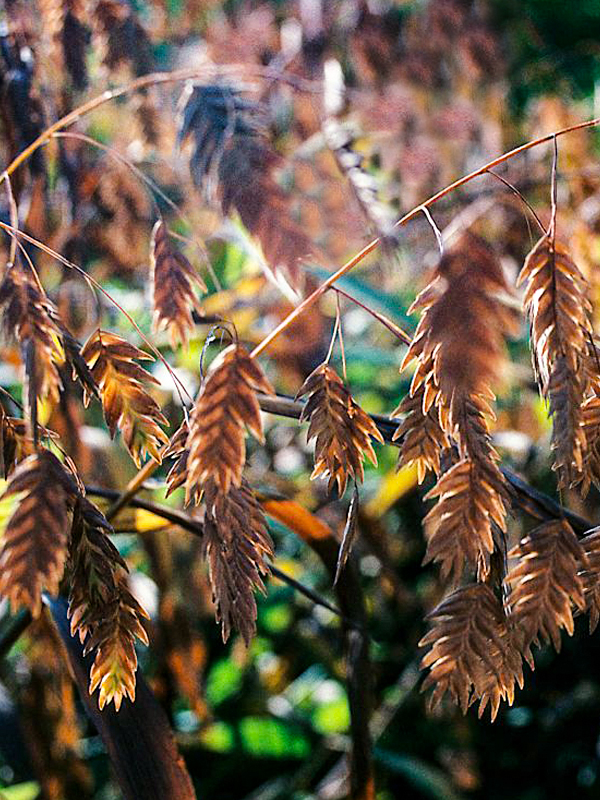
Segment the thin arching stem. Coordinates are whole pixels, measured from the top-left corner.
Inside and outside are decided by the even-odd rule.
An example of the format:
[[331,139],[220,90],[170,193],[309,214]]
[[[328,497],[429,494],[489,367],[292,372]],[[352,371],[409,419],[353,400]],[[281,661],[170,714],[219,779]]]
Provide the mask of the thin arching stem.
[[342,362],[342,366],[344,381],[347,381],[347,371],[345,349],[343,335],[342,320],[340,296],[339,292],[336,292],[336,312],[338,321],[338,335]]
[[336,338],[338,331],[340,321],[339,314],[339,309],[336,316],[331,338],[327,354],[325,359],[325,363],[328,364],[331,359]]
[[556,222],[558,206],[557,172],[558,158],[558,146],[556,134],[553,139],[553,156],[551,178],[551,210],[550,233],[552,237],[553,251],[555,251],[556,227]]
[[492,170],[488,170],[488,174],[499,180],[501,182],[508,188],[520,199],[530,212],[534,218],[544,235],[547,232],[536,211],[520,191],[512,184],[502,176]]
[[[16,228],[18,227],[18,210],[10,179],[7,174],[5,178],[6,182],[6,188],[10,211],[10,217],[11,225]],[[17,238],[13,235],[11,239],[8,263],[11,266],[14,262],[16,257],[17,243]]]
[[366,305],[355,297],[339,287],[335,286],[333,290],[358,306],[375,318],[397,338],[409,346],[413,338],[397,325],[384,315]]
[[422,211],[431,227],[435,235],[441,258],[444,254],[444,243],[441,231],[440,230],[434,220],[429,210],[426,205],[423,205],[420,210]]
[[[411,220],[426,208],[431,206],[452,192],[499,165],[528,150],[568,133],[600,125],[600,117],[571,126],[567,127],[530,141],[511,150],[496,158],[474,171],[458,179],[433,195],[425,201],[408,212],[395,223],[394,227],[400,227]],[[317,301],[332,286],[379,246],[382,239],[378,238],[373,240],[343,265],[301,303],[273,330],[252,351],[251,356],[256,357],[260,354],[285,330],[300,316]]]

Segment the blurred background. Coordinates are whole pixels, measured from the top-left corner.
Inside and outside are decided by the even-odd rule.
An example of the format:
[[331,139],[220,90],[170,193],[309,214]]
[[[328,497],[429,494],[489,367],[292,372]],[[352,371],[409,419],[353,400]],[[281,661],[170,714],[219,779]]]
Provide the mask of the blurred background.
[[[361,306],[380,312],[412,335],[418,320],[406,313],[438,257],[436,238],[423,214],[395,233],[392,222],[445,185],[522,142],[600,114],[600,4],[593,0],[282,0],[4,0],[0,7],[0,154],[5,165],[50,123],[99,93],[155,71],[206,69],[205,85],[226,81],[260,110],[263,134],[269,142],[269,180],[254,201],[269,205],[284,234],[270,252],[265,231],[235,205],[222,208],[223,186],[194,173],[193,141],[176,142],[185,82],[157,85],[103,105],[41,149],[15,174],[14,188],[24,229],[91,273],[161,350],[192,395],[198,389],[201,352],[212,325],[222,318],[234,323],[241,341],[256,345],[289,311],[293,303],[377,235],[386,243],[338,284],[355,301],[340,296],[345,363],[337,346],[331,360],[365,411],[390,415],[407,391],[411,374],[398,372],[406,347]],[[132,587],[151,615],[150,647],[139,650],[141,668],[169,719],[199,797],[223,800],[332,800],[348,796],[346,758],[352,739],[343,637],[338,616],[274,577],[258,603],[258,634],[248,649],[237,635],[222,644],[197,538],[139,508],[119,515],[114,540],[130,566]],[[361,492],[355,607],[363,607],[374,712],[370,720],[377,799],[485,800],[600,797],[600,640],[581,618],[559,654],[542,648],[512,708],[502,707],[495,722],[445,704],[431,714],[421,693],[419,641],[426,631],[425,617],[445,593],[436,568],[420,566],[425,551],[421,523],[429,506],[413,469],[396,470],[397,449],[377,445],[378,467],[368,466]],[[49,622],[43,618],[17,638],[9,609],[0,604],[0,797],[4,800],[111,800],[120,796],[103,744],[85,714]],[[265,498],[279,568],[335,605],[331,575],[303,526],[325,525],[335,540],[343,531],[349,499],[328,495],[325,481],[310,481],[312,450],[298,421],[265,414],[266,446],[250,445],[247,479]],[[482,176],[435,204],[431,214],[446,237],[469,226],[493,246],[512,282],[537,234],[531,215],[505,181],[517,187],[545,222],[549,221],[551,147],[545,144],[497,168],[503,180]],[[550,425],[533,380],[524,322],[501,386],[494,435],[503,460],[539,490],[557,498],[549,448]],[[600,306],[600,174],[597,131],[593,129],[560,138],[558,170],[559,231],[588,280],[597,323]],[[187,348],[172,348],[165,332],[153,333],[149,277],[149,235],[160,211],[207,285]],[[87,485],[121,489],[136,471],[120,439],[111,443],[97,403],[85,411],[74,389],[44,410],[44,424],[58,433]],[[325,297],[267,351],[262,365],[279,392],[292,397],[327,352],[336,313],[335,298]],[[123,314],[64,266],[31,248],[41,279],[72,333],[82,341],[100,324],[139,345],[141,340]],[[180,400],[163,365],[148,367],[161,383],[155,394],[175,431],[183,417]],[[6,345],[0,351],[0,385],[20,400],[22,375],[18,352]],[[595,524],[600,498],[594,488],[585,502],[576,493],[564,492],[562,502]],[[181,508],[181,493],[164,500],[164,467],[143,497]],[[296,234],[311,242],[312,256],[298,268],[292,258]],[[516,541],[532,522],[515,512],[509,534]],[[241,172],[229,177],[234,186],[252,178]],[[0,216],[9,221],[8,202],[1,198]]]

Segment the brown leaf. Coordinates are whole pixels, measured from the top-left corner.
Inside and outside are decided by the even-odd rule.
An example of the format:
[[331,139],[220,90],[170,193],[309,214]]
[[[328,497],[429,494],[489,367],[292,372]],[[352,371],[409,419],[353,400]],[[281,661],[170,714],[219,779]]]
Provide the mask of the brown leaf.
[[524,302],[530,321],[534,367],[541,394],[549,400],[553,426],[554,469],[558,472],[560,486],[567,486],[577,480],[582,470],[586,445],[581,408],[589,386],[594,364],[590,357],[591,313],[587,282],[571,258],[565,246],[555,240],[552,232],[540,239],[527,257],[516,284],[526,283]]
[[[144,383],[158,383],[154,377],[133,360],[152,360],[150,356],[117,335],[109,332],[97,330],[89,338],[81,352],[90,369],[94,380],[99,388],[105,419],[112,437],[120,429],[126,446],[137,466],[141,466],[142,457],[147,454],[157,461],[161,461],[160,446],[168,442],[168,438],[160,426],[168,424],[158,405],[145,388]],[[86,391],[84,398],[87,406],[89,395]]]
[[256,392],[272,393],[273,389],[258,365],[241,345],[233,344],[220,353],[212,364],[190,415],[188,437],[186,443],[187,456],[186,505],[193,498],[197,501],[199,489],[209,480],[213,480],[223,493],[227,493],[231,486],[240,487],[246,455],[245,446],[245,427],[259,440],[263,441],[262,423]]
[[221,623],[223,642],[228,640],[232,627],[237,628],[248,646],[255,633],[257,610],[254,594],[256,589],[265,592],[263,578],[270,571],[265,559],[273,557],[273,546],[269,535],[263,510],[248,485],[243,481],[240,487],[232,486],[227,494],[222,493],[214,481],[209,481],[205,488],[204,550],[208,561],[211,585],[215,604],[217,621]]
[[155,331],[165,328],[169,330],[173,350],[180,343],[186,347],[188,336],[194,326],[192,311],[201,312],[201,306],[194,290],[194,285],[202,291],[206,293],[207,287],[183,253],[176,248],[170,238],[166,225],[162,220],[158,220],[153,229],[151,243],[151,257],[154,312],[154,327]]
[[505,579],[506,586],[511,591],[507,602],[511,619],[522,636],[525,648],[540,637],[552,643],[558,652],[561,646],[560,629],[564,628],[570,636],[574,629],[572,604],[581,610],[585,610],[584,585],[578,570],[585,557],[581,544],[567,521],[563,519],[547,522],[537,527],[508,553],[508,558],[515,560]]
[[337,481],[339,496],[343,495],[349,477],[361,482],[364,477],[363,461],[366,456],[376,465],[377,459],[371,443],[371,437],[383,443],[381,434],[373,421],[353,399],[350,393],[334,370],[326,364],[322,364],[306,379],[296,398],[309,395],[301,416],[301,421],[310,420],[307,436],[308,441],[315,438],[315,466],[310,479],[323,475],[329,477],[329,492]]
[[57,594],[64,569],[69,535],[71,512],[79,490],[76,482],[54,455],[43,449],[21,462],[15,470],[1,499],[20,494],[17,507],[7,523],[0,553],[0,594],[10,600],[13,610],[25,606],[35,617],[41,612],[41,596],[43,589],[51,594]]
[[428,616],[432,623],[432,628],[419,643],[419,647],[430,647],[422,660],[422,668],[430,667],[430,672],[423,683],[422,691],[434,687],[429,703],[432,708],[437,706],[447,691],[464,713],[474,701],[479,700],[479,717],[489,702],[492,720],[496,717],[501,699],[512,705],[516,682],[521,689],[523,685],[522,659],[511,638],[502,605],[488,585],[479,583],[461,587],[441,602]]
[[287,527],[304,541],[314,548],[316,542],[336,542],[332,529],[317,516],[309,511],[297,502],[289,499],[275,499],[259,495],[261,505],[267,515],[280,522]]

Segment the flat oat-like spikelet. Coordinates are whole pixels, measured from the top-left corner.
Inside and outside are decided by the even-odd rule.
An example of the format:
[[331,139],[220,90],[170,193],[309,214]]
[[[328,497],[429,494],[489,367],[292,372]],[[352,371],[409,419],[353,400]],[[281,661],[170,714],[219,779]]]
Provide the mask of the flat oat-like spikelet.
[[440,479],[434,488],[426,496],[426,500],[437,496],[439,500],[423,520],[427,547],[424,563],[440,561],[442,574],[459,578],[466,562],[477,567],[479,576],[484,577],[489,573],[489,558],[494,549],[493,524],[497,525],[502,532],[506,530],[505,518],[507,497],[503,477],[494,463],[480,464],[465,458],[452,466]]
[[300,262],[311,255],[314,249],[306,234],[292,221],[287,196],[272,175],[280,160],[268,141],[263,111],[260,106],[245,98],[238,89],[222,84],[190,86],[185,92],[179,127],[179,140],[181,144],[191,136],[195,144],[189,166],[195,183],[211,200],[217,187],[222,210],[225,215],[234,209],[249,232],[259,240],[267,263],[273,271],[283,270],[295,288],[299,288],[304,280],[299,268]]
[[[186,419],[184,419],[181,425],[173,435],[170,440],[168,448],[164,452],[163,457],[173,459],[174,462],[169,471],[166,478],[167,489],[165,497],[167,497],[177,489],[185,485],[187,474],[187,467],[188,451],[186,447],[186,443],[189,435],[189,427]],[[191,495],[195,505],[199,504],[201,497],[201,487],[196,487],[196,491]]]
[[118,711],[124,696],[135,699],[137,659],[134,645],[136,637],[147,646],[148,638],[141,621],[147,614],[127,588],[127,566],[106,534],[110,527],[101,513],[87,500],[80,498],[75,514],[70,552],[70,577],[71,585],[68,614],[71,621],[71,634],[79,636],[80,641],[85,644],[84,653],[96,652],[90,675],[90,695],[100,686],[98,702],[100,709],[112,701]]
[[418,645],[430,648],[422,660],[421,667],[431,669],[422,686],[422,691],[434,687],[429,703],[431,708],[436,707],[447,691],[465,714],[471,703],[480,700],[479,717],[489,702],[492,720],[496,717],[501,700],[507,700],[511,705],[514,698],[515,682],[521,689],[523,685],[522,659],[511,638],[502,605],[488,585],[479,583],[461,587],[445,599],[427,616],[433,626]]
[[405,415],[404,419],[397,428],[393,436],[393,440],[402,440],[398,466],[416,463],[419,483],[423,481],[428,470],[433,470],[438,477],[440,473],[440,458],[441,452],[450,447],[450,439],[448,435],[440,425],[439,410],[434,404],[426,409],[425,383],[421,383],[412,395],[408,394],[394,411],[392,416]]
[[510,592],[507,603],[511,619],[522,637],[524,649],[528,647],[540,637],[551,642],[558,652],[561,644],[560,629],[564,628],[570,636],[574,629],[572,605],[583,611],[585,607],[584,584],[578,571],[585,558],[583,547],[568,522],[563,519],[543,523],[520,541],[508,554],[509,562],[514,561],[504,581]]
[[589,625],[590,633],[594,632],[600,620],[600,528],[593,528],[579,541],[585,555],[579,572],[583,585],[586,608],[589,614]]
[[242,479],[242,472],[246,457],[245,442],[245,427],[259,440],[263,441],[262,424],[259,405],[256,396],[257,392],[273,393],[273,389],[257,363],[240,344],[232,344],[220,353],[211,366],[190,415],[188,436],[185,447],[187,451],[186,503],[198,495],[198,491],[209,479],[213,480],[223,493],[227,493],[231,486],[240,487]]
[[194,288],[207,292],[207,287],[183,253],[179,251],[171,240],[165,223],[160,219],[154,226],[151,242],[151,258],[154,313],[154,330],[169,329],[173,350],[179,341],[185,347],[190,332],[194,326],[192,311],[201,312],[201,306]]
[[600,398],[596,393],[585,400],[581,408],[583,430],[586,444],[581,475],[576,478],[575,483],[581,484],[581,492],[584,497],[588,494],[591,484],[600,485]]
[[[144,455],[148,453],[154,460],[161,461],[159,446],[168,443],[168,438],[160,426],[168,424],[158,405],[145,388],[144,383],[159,383],[154,377],[133,360],[153,360],[150,356],[113,333],[97,330],[90,337],[82,349],[82,354],[90,369],[94,380],[99,388],[105,418],[112,438],[119,428],[124,442],[138,468]],[[89,401],[89,394],[84,392],[86,406]]]
[[564,487],[577,480],[582,470],[586,446],[582,407],[590,383],[590,370],[591,304],[588,298],[588,283],[571,258],[565,246],[555,240],[553,225],[550,232],[541,238],[527,257],[516,284],[526,284],[524,302],[530,321],[534,368],[542,396],[548,400],[553,421],[553,448],[555,452],[554,468],[558,473],[560,485]]
[[2,498],[18,496],[17,505],[4,530],[0,555],[0,595],[9,599],[14,610],[26,606],[35,617],[40,614],[42,590],[57,595],[66,560],[72,509],[79,490],[75,481],[54,455],[44,449],[22,461],[13,472]]
[[13,471],[16,465],[28,455],[32,454],[34,450],[33,440],[28,435],[27,426],[24,420],[7,416],[4,407],[0,405],[0,477],[6,479]]
[[337,481],[339,496],[343,495],[349,478],[362,482],[364,475],[363,461],[366,456],[376,465],[377,459],[371,443],[371,437],[383,443],[381,434],[373,421],[353,399],[350,393],[334,370],[326,364],[321,364],[306,380],[297,394],[297,398],[309,395],[300,417],[301,421],[310,420],[307,436],[308,441],[315,438],[315,466],[311,477],[329,476],[329,492]]
[[19,343],[24,361],[28,382],[29,401],[35,420],[37,399],[42,400],[49,398],[57,403],[62,385],[58,367],[66,360],[60,331],[54,319],[55,310],[43,291],[29,272],[15,265],[6,270],[0,288],[0,312],[2,316],[2,326],[7,337]]
[[493,398],[490,386],[499,379],[504,359],[504,337],[515,329],[515,313],[506,305],[504,296],[508,291],[501,264],[483,240],[468,232],[441,258],[434,277],[409,310],[422,309],[423,313],[402,367],[416,358],[417,362],[409,397],[403,401],[403,408],[410,413],[397,433],[407,435],[402,457],[417,461],[421,475],[428,466],[439,472],[439,449],[450,439],[457,443],[460,460],[438,483],[428,497],[439,497],[438,503],[426,517],[427,560],[441,561],[443,573],[461,574],[465,561],[477,567],[479,577],[484,579],[489,569],[489,558],[494,548],[492,524],[504,531],[508,500],[503,477],[497,466],[498,457],[492,446],[487,420],[494,415],[487,401]]
[[85,25],[86,15],[86,5],[85,0],[62,0],[63,14],[62,27],[60,38],[63,51],[64,64],[75,87],[80,90],[86,87],[88,80],[86,61],[86,51],[89,40],[89,28]]
[[266,560],[273,557],[273,545],[269,535],[265,516],[261,506],[245,481],[238,487],[232,486],[227,494],[221,493],[214,482],[210,480],[206,485],[204,496],[205,509],[204,530],[204,549],[209,565],[210,580],[215,604],[217,621],[221,623],[223,642],[227,641],[233,626],[239,631],[248,646],[255,633],[257,610],[254,590],[265,591],[263,579],[270,571]]
[[114,70],[123,64],[129,64],[134,74],[140,76],[152,71],[153,66],[152,45],[149,37],[130,4],[121,2],[117,0],[95,0],[91,21],[95,33],[100,42],[100,49],[103,63],[109,70]]
[[466,434],[461,428],[462,406],[466,399],[474,397],[490,397],[490,386],[498,380],[504,359],[504,337],[515,329],[515,314],[503,301],[503,295],[508,291],[501,265],[484,241],[470,233],[464,235],[458,243],[442,257],[433,279],[411,306],[410,312],[419,309],[424,311],[411,345],[403,361],[402,369],[416,357],[418,362],[411,386],[412,395],[424,384],[424,413],[434,403],[441,408],[441,422],[445,421],[445,414],[450,414],[446,424],[451,428],[457,427],[460,437]]

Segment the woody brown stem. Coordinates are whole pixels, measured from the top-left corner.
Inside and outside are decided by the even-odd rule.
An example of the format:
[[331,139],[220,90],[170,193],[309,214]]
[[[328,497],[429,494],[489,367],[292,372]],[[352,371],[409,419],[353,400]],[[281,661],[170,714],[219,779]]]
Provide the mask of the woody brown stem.
[[[519,506],[529,515],[539,520],[566,518],[575,531],[581,536],[593,527],[591,522],[566,508],[548,495],[532,487],[523,479],[507,467],[500,467],[501,471],[511,487]],[[266,412],[289,418],[298,419],[301,415],[304,403],[284,396],[274,396],[258,394],[258,400],[262,410]],[[402,439],[392,439],[400,421],[396,418],[379,414],[370,414],[383,437],[386,444],[398,447],[402,445]]]
[[[197,536],[203,536],[203,527],[200,522],[182,511],[150,501],[136,498],[132,495],[122,502],[124,495],[120,495],[118,491],[101,487],[86,486],[86,493],[93,497],[99,497],[115,501],[114,506],[119,504],[121,509],[126,505],[145,510]],[[272,564],[269,569],[273,577],[287,584],[316,604],[325,608],[333,613],[341,619],[343,623],[351,628],[357,628],[358,622],[348,617],[338,608],[312,589],[306,586]],[[118,512],[113,512],[112,517]]]

